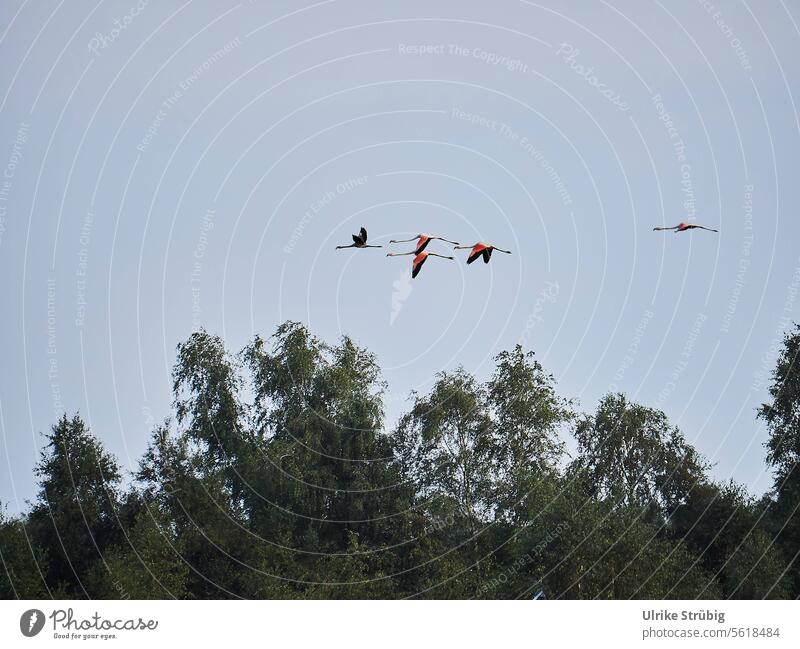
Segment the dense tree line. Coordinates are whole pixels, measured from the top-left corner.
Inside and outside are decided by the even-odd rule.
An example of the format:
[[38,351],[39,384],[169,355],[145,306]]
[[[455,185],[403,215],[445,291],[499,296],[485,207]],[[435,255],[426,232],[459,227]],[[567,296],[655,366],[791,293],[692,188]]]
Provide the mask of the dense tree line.
[[[774,489],[758,500],[734,483],[719,484],[711,478],[708,463],[662,413],[614,393],[604,397],[592,414],[579,414],[574,403],[558,395],[553,377],[522,347],[498,355],[493,375],[484,384],[463,370],[440,373],[428,394],[412,394],[410,408],[392,431],[384,431],[383,382],[375,357],[346,338],[331,347],[290,321],[267,340],[256,337],[241,353],[231,356],[220,339],[200,330],[178,346],[174,375],[174,416],[156,428],[131,480],[78,416],[63,416],[52,429],[38,466],[39,492],[28,512],[16,518],[0,513],[1,598],[528,598],[542,590],[550,598],[795,598],[800,594],[800,401],[800,328],[787,335],[773,376],[770,399],[757,414],[768,426],[767,460],[774,473]],[[572,434],[577,452],[568,455],[562,440]]]

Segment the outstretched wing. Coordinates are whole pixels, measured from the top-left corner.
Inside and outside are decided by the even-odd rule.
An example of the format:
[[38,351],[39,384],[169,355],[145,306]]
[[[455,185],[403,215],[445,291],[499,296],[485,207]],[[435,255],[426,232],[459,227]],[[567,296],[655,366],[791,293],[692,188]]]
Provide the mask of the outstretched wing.
[[416,248],[416,252],[419,253],[425,250],[431,240],[430,236],[422,235],[418,240]]
[[467,261],[467,264],[471,264],[479,258],[487,247],[485,244],[479,243],[471,248],[470,254]]
[[363,227],[361,227],[360,232],[360,237],[366,245],[368,237],[367,230]]
[[419,255],[414,259],[413,264],[412,279],[416,277],[419,273],[423,265],[427,259],[427,255]]
[[493,250],[492,248],[488,248],[482,251],[482,253],[484,262],[487,264],[489,263]]

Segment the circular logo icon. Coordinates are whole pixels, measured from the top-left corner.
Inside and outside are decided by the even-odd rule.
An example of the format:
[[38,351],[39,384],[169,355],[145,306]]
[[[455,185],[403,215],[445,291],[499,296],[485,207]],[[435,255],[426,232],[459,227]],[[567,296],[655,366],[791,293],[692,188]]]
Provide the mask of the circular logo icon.
[[41,610],[35,609],[30,609],[22,614],[20,621],[20,629],[23,635],[27,637],[32,637],[37,635],[42,629],[45,623],[45,615]]

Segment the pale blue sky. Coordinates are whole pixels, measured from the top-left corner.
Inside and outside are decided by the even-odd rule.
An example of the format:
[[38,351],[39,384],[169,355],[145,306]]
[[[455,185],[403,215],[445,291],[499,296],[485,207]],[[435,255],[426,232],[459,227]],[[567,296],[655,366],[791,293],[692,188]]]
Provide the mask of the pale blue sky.
[[[799,188],[800,126],[794,98],[800,82],[799,2],[571,2],[359,1],[206,3],[154,2],[8,2],[0,4],[0,253],[4,314],[0,322],[0,499],[16,512],[35,492],[32,470],[45,432],[61,412],[78,410],[126,467],[136,464],[154,422],[170,414],[170,374],[176,344],[200,324],[238,350],[256,333],[268,335],[285,319],[299,320],[328,341],[345,332],[377,354],[390,387],[386,410],[390,423],[405,408],[410,390],[428,390],[435,372],[462,364],[481,378],[489,376],[492,356],[522,340],[558,379],[561,392],[589,411],[614,386],[642,403],[663,409],[715,466],[715,477],[736,479],[759,493],[772,483],[763,461],[765,430],[755,419],[782,332],[800,310]],[[485,265],[432,259],[412,283],[409,258],[387,259],[381,250],[333,251],[364,224],[374,244],[427,231],[466,243],[483,240],[514,251]],[[720,232],[652,233],[652,227],[691,219]],[[434,241],[429,250],[446,254],[448,246]]]

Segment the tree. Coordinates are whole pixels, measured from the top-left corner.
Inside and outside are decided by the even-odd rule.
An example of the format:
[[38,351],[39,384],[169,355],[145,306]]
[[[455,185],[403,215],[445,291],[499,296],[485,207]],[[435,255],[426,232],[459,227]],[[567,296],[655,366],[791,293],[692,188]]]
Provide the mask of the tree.
[[741,485],[731,482],[721,486],[709,481],[701,481],[691,488],[685,503],[674,511],[668,527],[671,537],[684,541],[697,558],[697,563],[718,579],[724,597],[755,599],[767,597],[780,597],[785,594],[787,585],[782,573],[784,563],[770,536],[762,527],[765,520],[763,507],[749,496]]
[[[267,598],[283,594],[282,582],[273,576],[272,547],[249,528],[247,513],[239,500],[232,497],[229,464],[210,461],[204,451],[194,449],[192,433],[172,433],[166,423],[154,431],[150,444],[141,462],[136,478],[142,489],[142,497],[167,515],[170,522],[170,536],[187,566],[186,589],[191,596],[197,598]],[[148,530],[152,538],[157,530]]]
[[791,581],[786,572],[786,563],[780,552],[775,546],[770,535],[760,528],[754,527],[740,542],[730,557],[721,576],[723,592],[730,598],[741,599],[787,599],[791,597]]
[[241,381],[237,367],[226,351],[221,339],[202,330],[192,334],[187,342],[179,344],[177,359],[173,372],[173,390],[177,424],[185,426],[185,434],[203,453],[207,464],[220,468],[235,498],[240,497],[245,488],[236,467],[240,457],[248,452],[249,433],[242,425],[244,409],[239,400]]
[[136,491],[130,491],[121,509],[121,517],[124,521],[124,540],[113,546],[104,555],[102,561],[95,562],[88,578],[88,588],[93,598],[106,599],[181,599],[186,597],[189,568],[182,554],[181,541],[170,524],[170,518],[159,506],[157,502],[145,502]]
[[608,496],[626,504],[633,504],[650,509],[653,516],[669,516],[686,498],[692,486],[705,478],[708,465],[685,440],[678,428],[671,427],[664,413],[627,401],[623,394],[606,395],[600,403],[595,414],[581,419],[575,433],[580,455],[579,460],[602,496]]
[[644,520],[645,511],[636,504],[622,504],[610,497],[598,498],[591,473],[575,462],[567,471],[560,489],[538,527],[542,530],[536,543],[531,544],[531,568],[544,565],[523,582],[545,590],[549,598],[582,599],[642,599],[663,598],[690,599],[701,596],[715,597],[714,577],[697,564],[689,549],[681,542],[662,538],[659,527]]
[[434,515],[437,510],[443,515],[457,520],[466,533],[460,544],[470,549],[475,593],[479,591],[486,566],[480,563],[482,558],[480,530],[489,520],[494,508],[493,495],[493,475],[491,465],[491,442],[492,426],[488,411],[485,390],[472,377],[460,369],[451,374],[441,372],[429,395],[422,397],[416,394],[411,411],[400,420],[396,434],[396,452],[399,462],[423,499],[429,501],[428,512]]
[[795,325],[794,331],[787,333],[772,376],[772,383],[769,389],[771,402],[762,405],[757,416],[766,422],[769,433],[767,461],[773,469],[774,483],[770,511],[772,528],[785,555],[790,573],[794,575],[793,595],[800,596],[800,572],[797,568],[800,557],[800,355],[800,325]]
[[[415,394],[391,435],[384,432],[384,383],[376,357],[345,336],[334,344],[323,342],[298,323],[286,322],[267,340],[257,337],[238,355],[229,354],[221,338],[200,330],[178,346],[173,376],[174,416],[155,428],[131,484],[123,486],[121,469],[78,416],[63,416],[53,428],[37,468],[39,495],[27,514],[9,518],[0,511],[0,596],[36,598],[528,598],[542,589],[548,598],[608,599],[787,598],[798,594],[798,460],[800,456],[800,380],[795,359],[800,346],[800,329],[787,336],[770,391],[772,402],[758,411],[769,427],[768,460],[775,471],[775,488],[758,500],[736,483],[717,484],[709,477],[707,463],[662,412],[629,401],[621,394],[604,396],[593,414],[577,418],[535,356],[518,346],[497,356],[494,373],[483,383],[462,369],[438,374],[429,393]],[[563,435],[574,420],[578,457],[565,465]]]
[[0,599],[40,599],[50,596],[45,579],[48,572],[47,558],[44,551],[35,544],[28,531],[25,517],[8,518],[0,507]]
[[[389,574],[397,557],[386,548],[392,543],[410,506],[409,495],[393,461],[390,441],[381,431],[383,424],[383,384],[375,358],[346,337],[335,347],[322,344],[295,322],[279,327],[270,349],[258,338],[242,353],[252,371],[255,400],[253,416],[265,458],[260,471],[253,471],[253,484],[260,497],[249,509],[256,528],[266,534],[280,534],[284,543],[304,551],[297,559],[304,571],[303,581],[322,584],[329,570],[339,575],[351,573],[361,586],[341,586],[343,594],[370,593],[374,583],[360,579],[356,566],[366,565],[351,555],[356,551],[380,574]],[[315,558],[321,553],[329,555],[321,561]]]
[[525,354],[518,344],[512,352],[503,352],[496,357],[496,371],[487,386],[489,406],[493,415],[493,434],[491,454],[497,477],[497,500],[501,515],[510,516],[517,524],[526,519],[532,510],[537,510],[542,501],[535,496],[541,489],[541,482],[554,474],[564,453],[564,444],[559,435],[559,429],[574,418],[571,403],[557,396],[553,376],[546,374],[532,352]]
[[79,416],[68,419],[65,414],[53,428],[36,470],[40,488],[37,500],[29,516],[29,529],[34,544],[44,550],[48,559],[46,580],[49,587],[55,588],[60,585],[72,596],[90,596],[82,583],[92,566],[119,537],[118,515],[120,470],[114,458],[105,452],[99,441],[93,437]]

